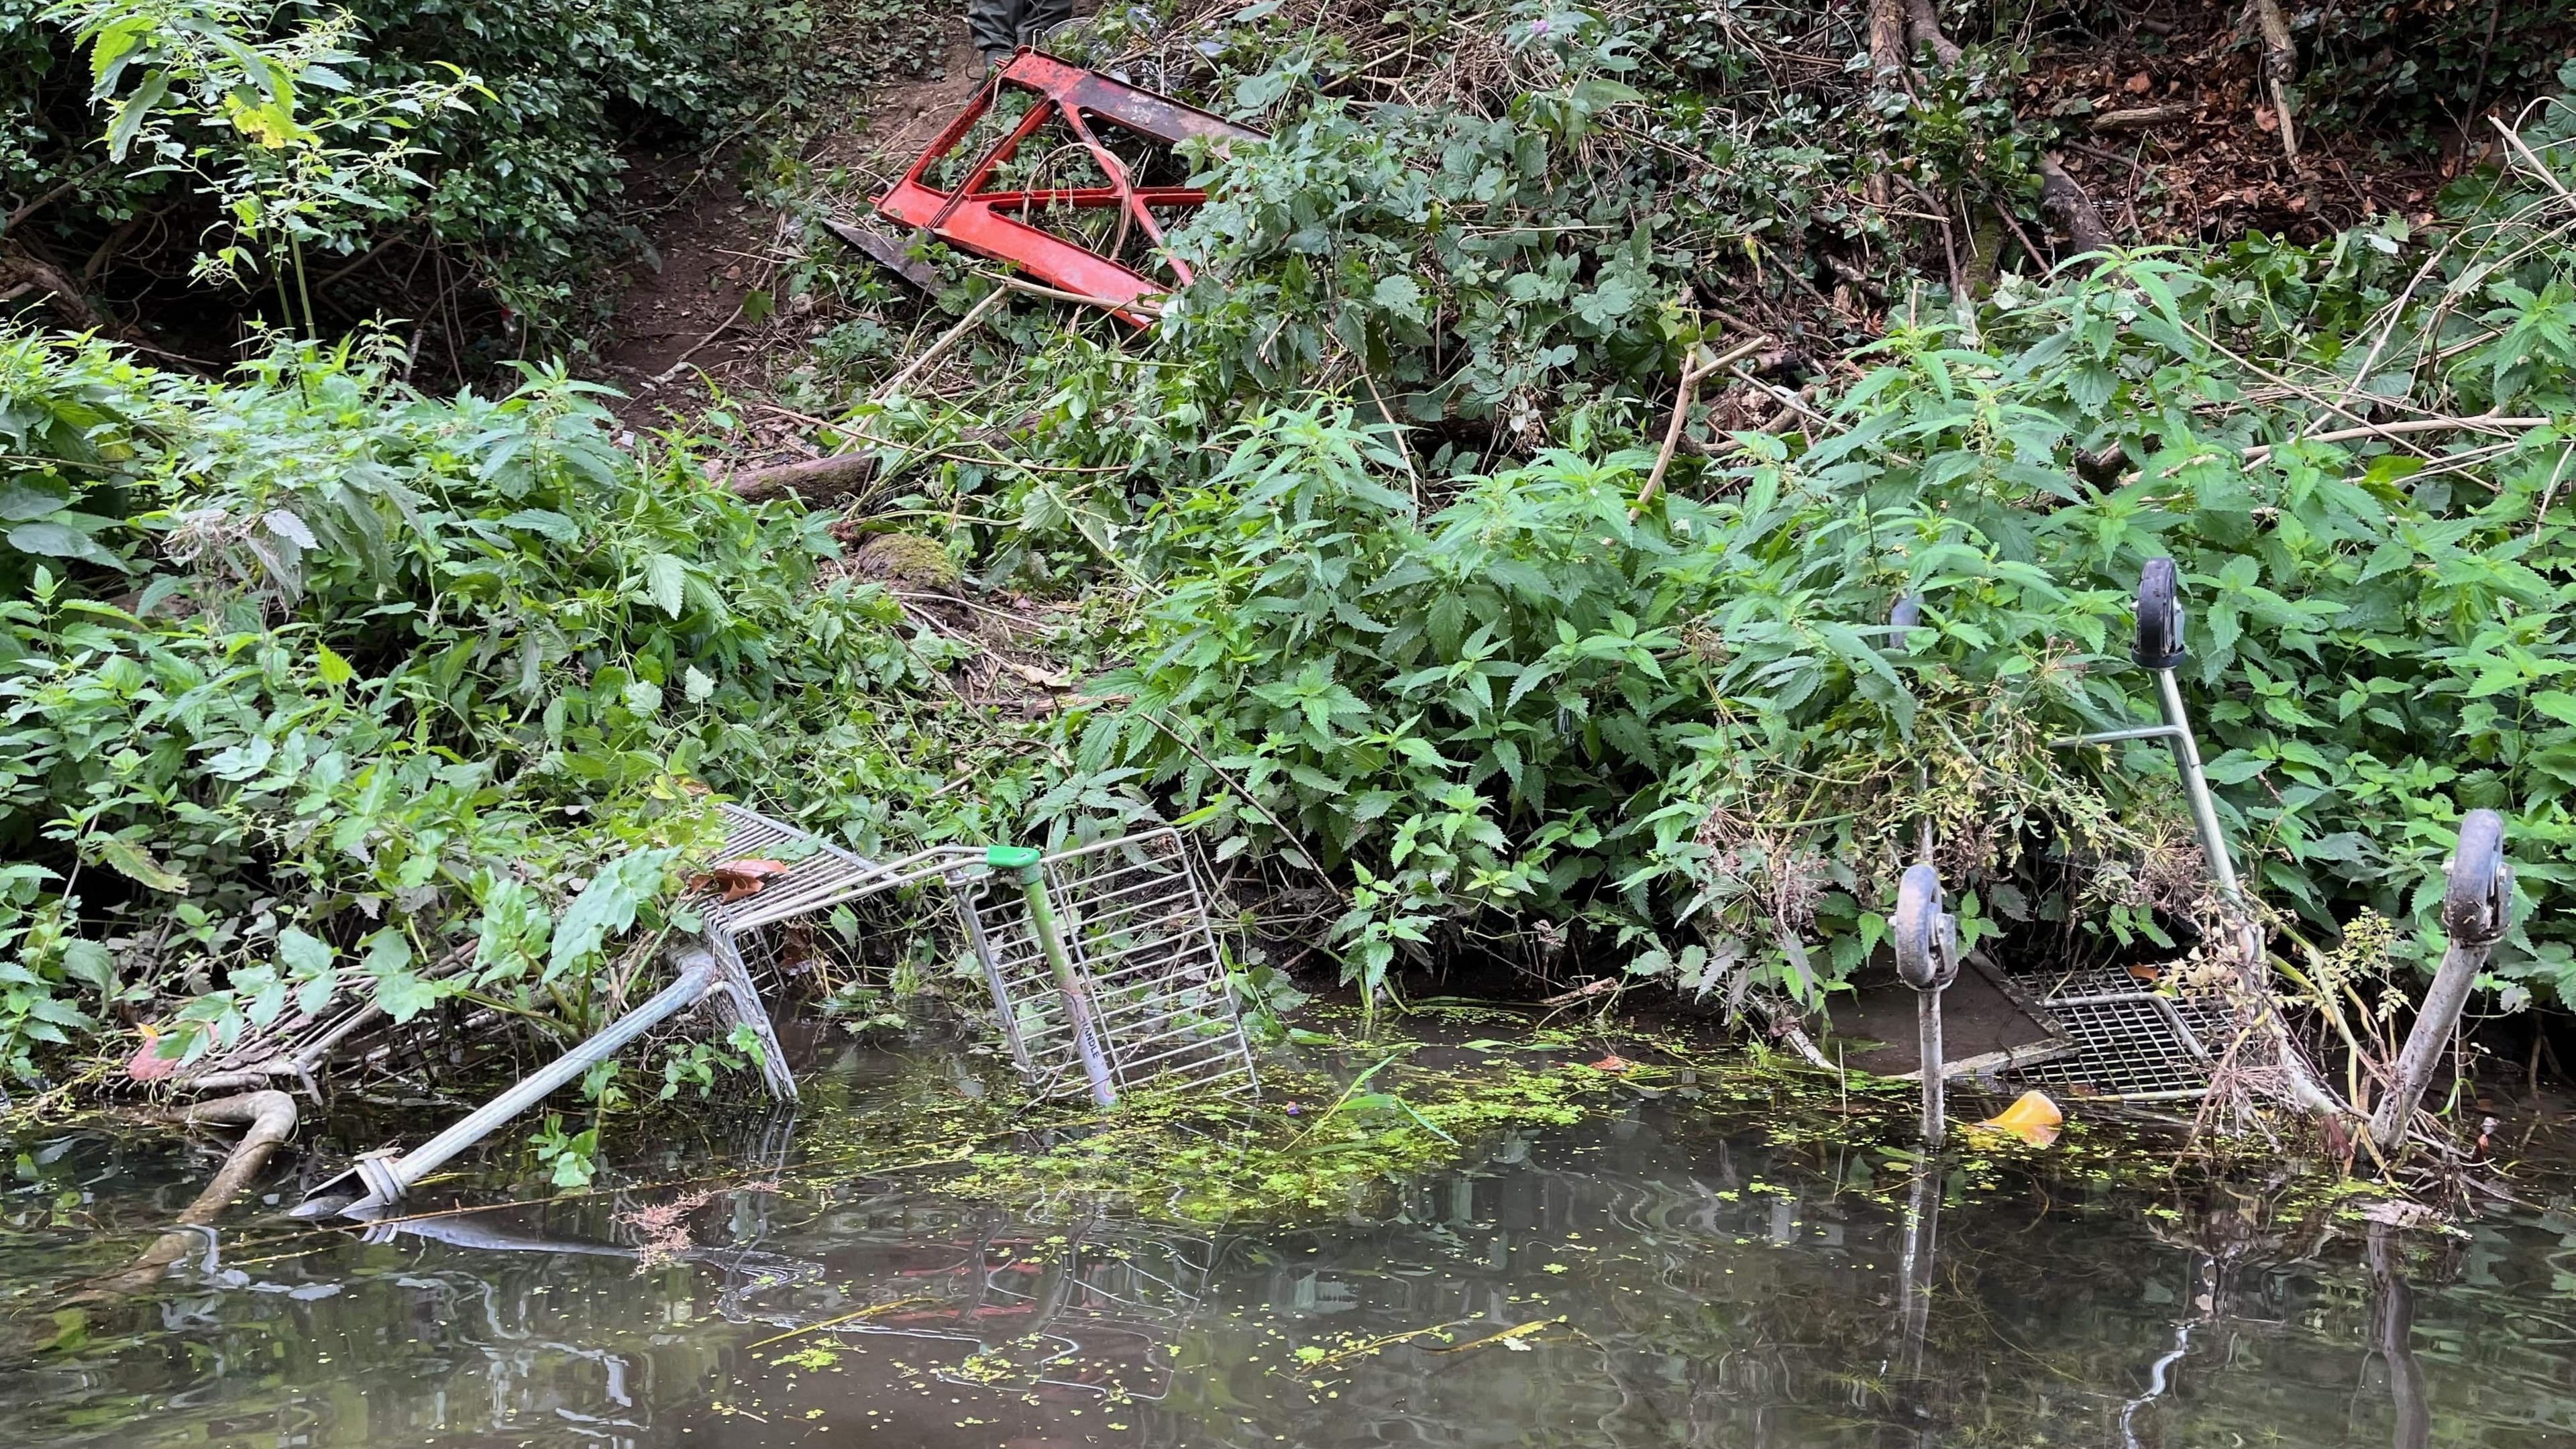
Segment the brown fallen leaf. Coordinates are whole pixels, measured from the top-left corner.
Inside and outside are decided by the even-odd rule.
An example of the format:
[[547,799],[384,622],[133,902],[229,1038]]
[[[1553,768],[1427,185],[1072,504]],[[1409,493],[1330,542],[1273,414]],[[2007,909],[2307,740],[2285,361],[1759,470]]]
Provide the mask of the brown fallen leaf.
[[1064,671],[1029,666],[1007,658],[997,660],[1004,669],[1028,683],[1052,690],[1062,690],[1071,686],[1071,675]]
[[768,879],[788,874],[789,866],[777,860],[753,858],[729,861],[715,866],[692,883],[692,891],[721,889],[721,901],[729,903],[759,893]]

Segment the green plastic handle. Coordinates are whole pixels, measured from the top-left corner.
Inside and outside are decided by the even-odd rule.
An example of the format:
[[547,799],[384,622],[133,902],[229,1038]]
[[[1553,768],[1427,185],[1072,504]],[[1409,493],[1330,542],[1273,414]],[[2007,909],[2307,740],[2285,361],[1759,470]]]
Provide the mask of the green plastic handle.
[[1042,854],[1037,848],[1023,846],[993,845],[988,847],[986,855],[986,865],[998,869],[1025,869],[1039,864]]

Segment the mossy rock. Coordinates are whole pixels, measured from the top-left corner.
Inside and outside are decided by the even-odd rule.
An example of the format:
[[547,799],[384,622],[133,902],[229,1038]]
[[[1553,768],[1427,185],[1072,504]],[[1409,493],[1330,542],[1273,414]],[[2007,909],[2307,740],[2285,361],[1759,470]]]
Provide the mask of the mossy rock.
[[962,572],[944,544],[918,534],[897,532],[876,535],[865,542],[851,557],[851,570],[861,576],[928,590],[945,590],[956,585]]

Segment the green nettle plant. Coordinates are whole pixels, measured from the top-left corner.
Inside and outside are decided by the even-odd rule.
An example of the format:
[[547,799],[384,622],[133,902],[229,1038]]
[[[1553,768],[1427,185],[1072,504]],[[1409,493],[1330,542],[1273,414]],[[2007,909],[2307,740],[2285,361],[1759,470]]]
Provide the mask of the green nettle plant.
[[[660,930],[687,923],[681,863],[712,843],[699,780],[879,848],[886,835],[998,838],[983,812],[1030,798],[981,715],[931,688],[952,649],[915,634],[884,589],[825,570],[840,551],[822,519],[787,507],[751,508],[706,482],[683,447],[620,449],[592,387],[536,370],[511,394],[432,401],[390,381],[400,351],[382,337],[330,351],[287,344],[220,384],[133,366],[104,345],[0,334],[0,669],[0,990],[0,1073],[22,1079],[112,1013],[158,1027],[164,1055],[193,1056],[282,1016],[344,999],[374,1002],[399,1022],[448,999],[494,1007],[548,1036],[595,1025]],[[920,812],[962,768],[991,781],[989,796]]]
[[186,171],[219,205],[229,235],[199,254],[197,279],[244,286],[250,273],[265,269],[277,287],[282,312],[300,317],[308,334],[317,331],[306,261],[307,248],[349,252],[371,225],[404,209],[403,194],[426,184],[405,163],[421,149],[404,137],[441,112],[464,109],[469,93],[490,94],[452,65],[441,65],[446,77],[381,88],[366,86],[353,67],[363,66],[354,17],[344,10],[327,11],[281,37],[264,36],[265,15],[235,0],[65,0],[44,17],[68,26],[89,52],[93,101],[107,110],[104,145],[111,162],[125,163],[133,152],[152,166]]
[[[2431,236],[2392,220],[2308,251],[2258,239],[2198,261],[2151,253],[2042,286],[2011,277],[1977,326],[1900,317],[1823,421],[1792,435],[1709,438],[1663,498],[1638,506],[1652,456],[1593,442],[1619,409],[1564,414],[1564,446],[1488,475],[1331,403],[1259,405],[1203,451],[1218,462],[1203,483],[1176,478],[1122,530],[1147,587],[1125,664],[1099,680],[1078,763],[1138,772],[1238,851],[1288,835],[1351,885],[1338,936],[1348,973],[1374,994],[1396,966],[1485,937],[1520,948],[1570,922],[1645,949],[1636,967],[1697,990],[1777,989],[1808,1003],[1875,946],[1913,821],[1929,816],[1976,932],[2071,915],[2091,930],[2156,937],[2198,905],[2197,869],[2160,753],[2134,745],[2117,760],[2052,753],[2049,736],[2153,715],[2144,680],[2125,660],[2127,602],[2145,558],[2176,557],[2194,609],[2191,682],[2228,821],[2294,936],[2327,932],[2362,908],[2412,924],[2400,955],[2428,960],[2442,862],[2463,809],[2508,811],[2526,901],[2490,982],[2515,1003],[2537,988],[2576,1005],[2576,936],[2559,912],[2576,756],[2570,495],[2576,294],[2564,189],[2526,172],[2463,183]],[[1400,186],[1330,180],[1347,205],[1297,208],[1300,130],[1219,168],[1220,200],[1192,231],[1209,293],[1304,287],[1322,257],[1348,268],[1405,266]],[[1164,324],[1186,366],[1260,380],[1246,352],[1422,367],[1448,341],[1457,384],[1472,385],[1480,355],[1462,331],[1409,354],[1377,352],[1380,322],[1290,345],[1302,311],[1237,331],[1194,299]],[[1092,369],[1046,436],[1064,458],[1158,457],[1115,394],[1171,386]],[[2525,134],[2529,167],[2576,172],[2576,108],[2561,102]],[[1900,640],[1884,624],[1894,598],[1923,594],[1926,623]],[[2408,427],[2377,427],[2345,398],[2387,398]],[[1197,399],[1157,414],[1190,428],[1221,409]],[[1378,297],[1365,272],[1334,284],[1342,299]],[[1064,527],[1069,511],[1031,507],[1030,524]],[[1617,367],[1610,343],[1571,367]]]

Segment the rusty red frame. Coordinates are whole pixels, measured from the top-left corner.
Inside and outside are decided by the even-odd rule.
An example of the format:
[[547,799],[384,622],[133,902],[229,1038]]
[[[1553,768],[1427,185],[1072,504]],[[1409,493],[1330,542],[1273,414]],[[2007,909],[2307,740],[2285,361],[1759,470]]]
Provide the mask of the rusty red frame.
[[[1122,244],[1132,224],[1159,248],[1166,235],[1152,208],[1189,209],[1204,204],[1208,193],[1196,187],[1136,187],[1125,163],[1100,141],[1091,122],[1104,120],[1169,146],[1193,137],[1225,141],[1262,138],[1262,133],[1042,53],[1024,48],[978,92],[976,98],[935,137],[903,177],[875,202],[878,213],[987,258],[1014,264],[1039,282],[1091,299],[1133,325],[1149,325],[1153,316],[1136,304],[1170,290],[1155,279],[1029,223],[1032,212],[1058,206],[1122,211],[1117,240]],[[1030,135],[1059,115],[1112,182],[1108,186],[999,191],[981,189]],[[1007,85],[1038,94],[1040,101],[974,162],[954,192],[942,192],[924,182],[931,168],[957,148]],[[1165,259],[1180,286],[1191,282],[1191,270],[1177,258]]]

